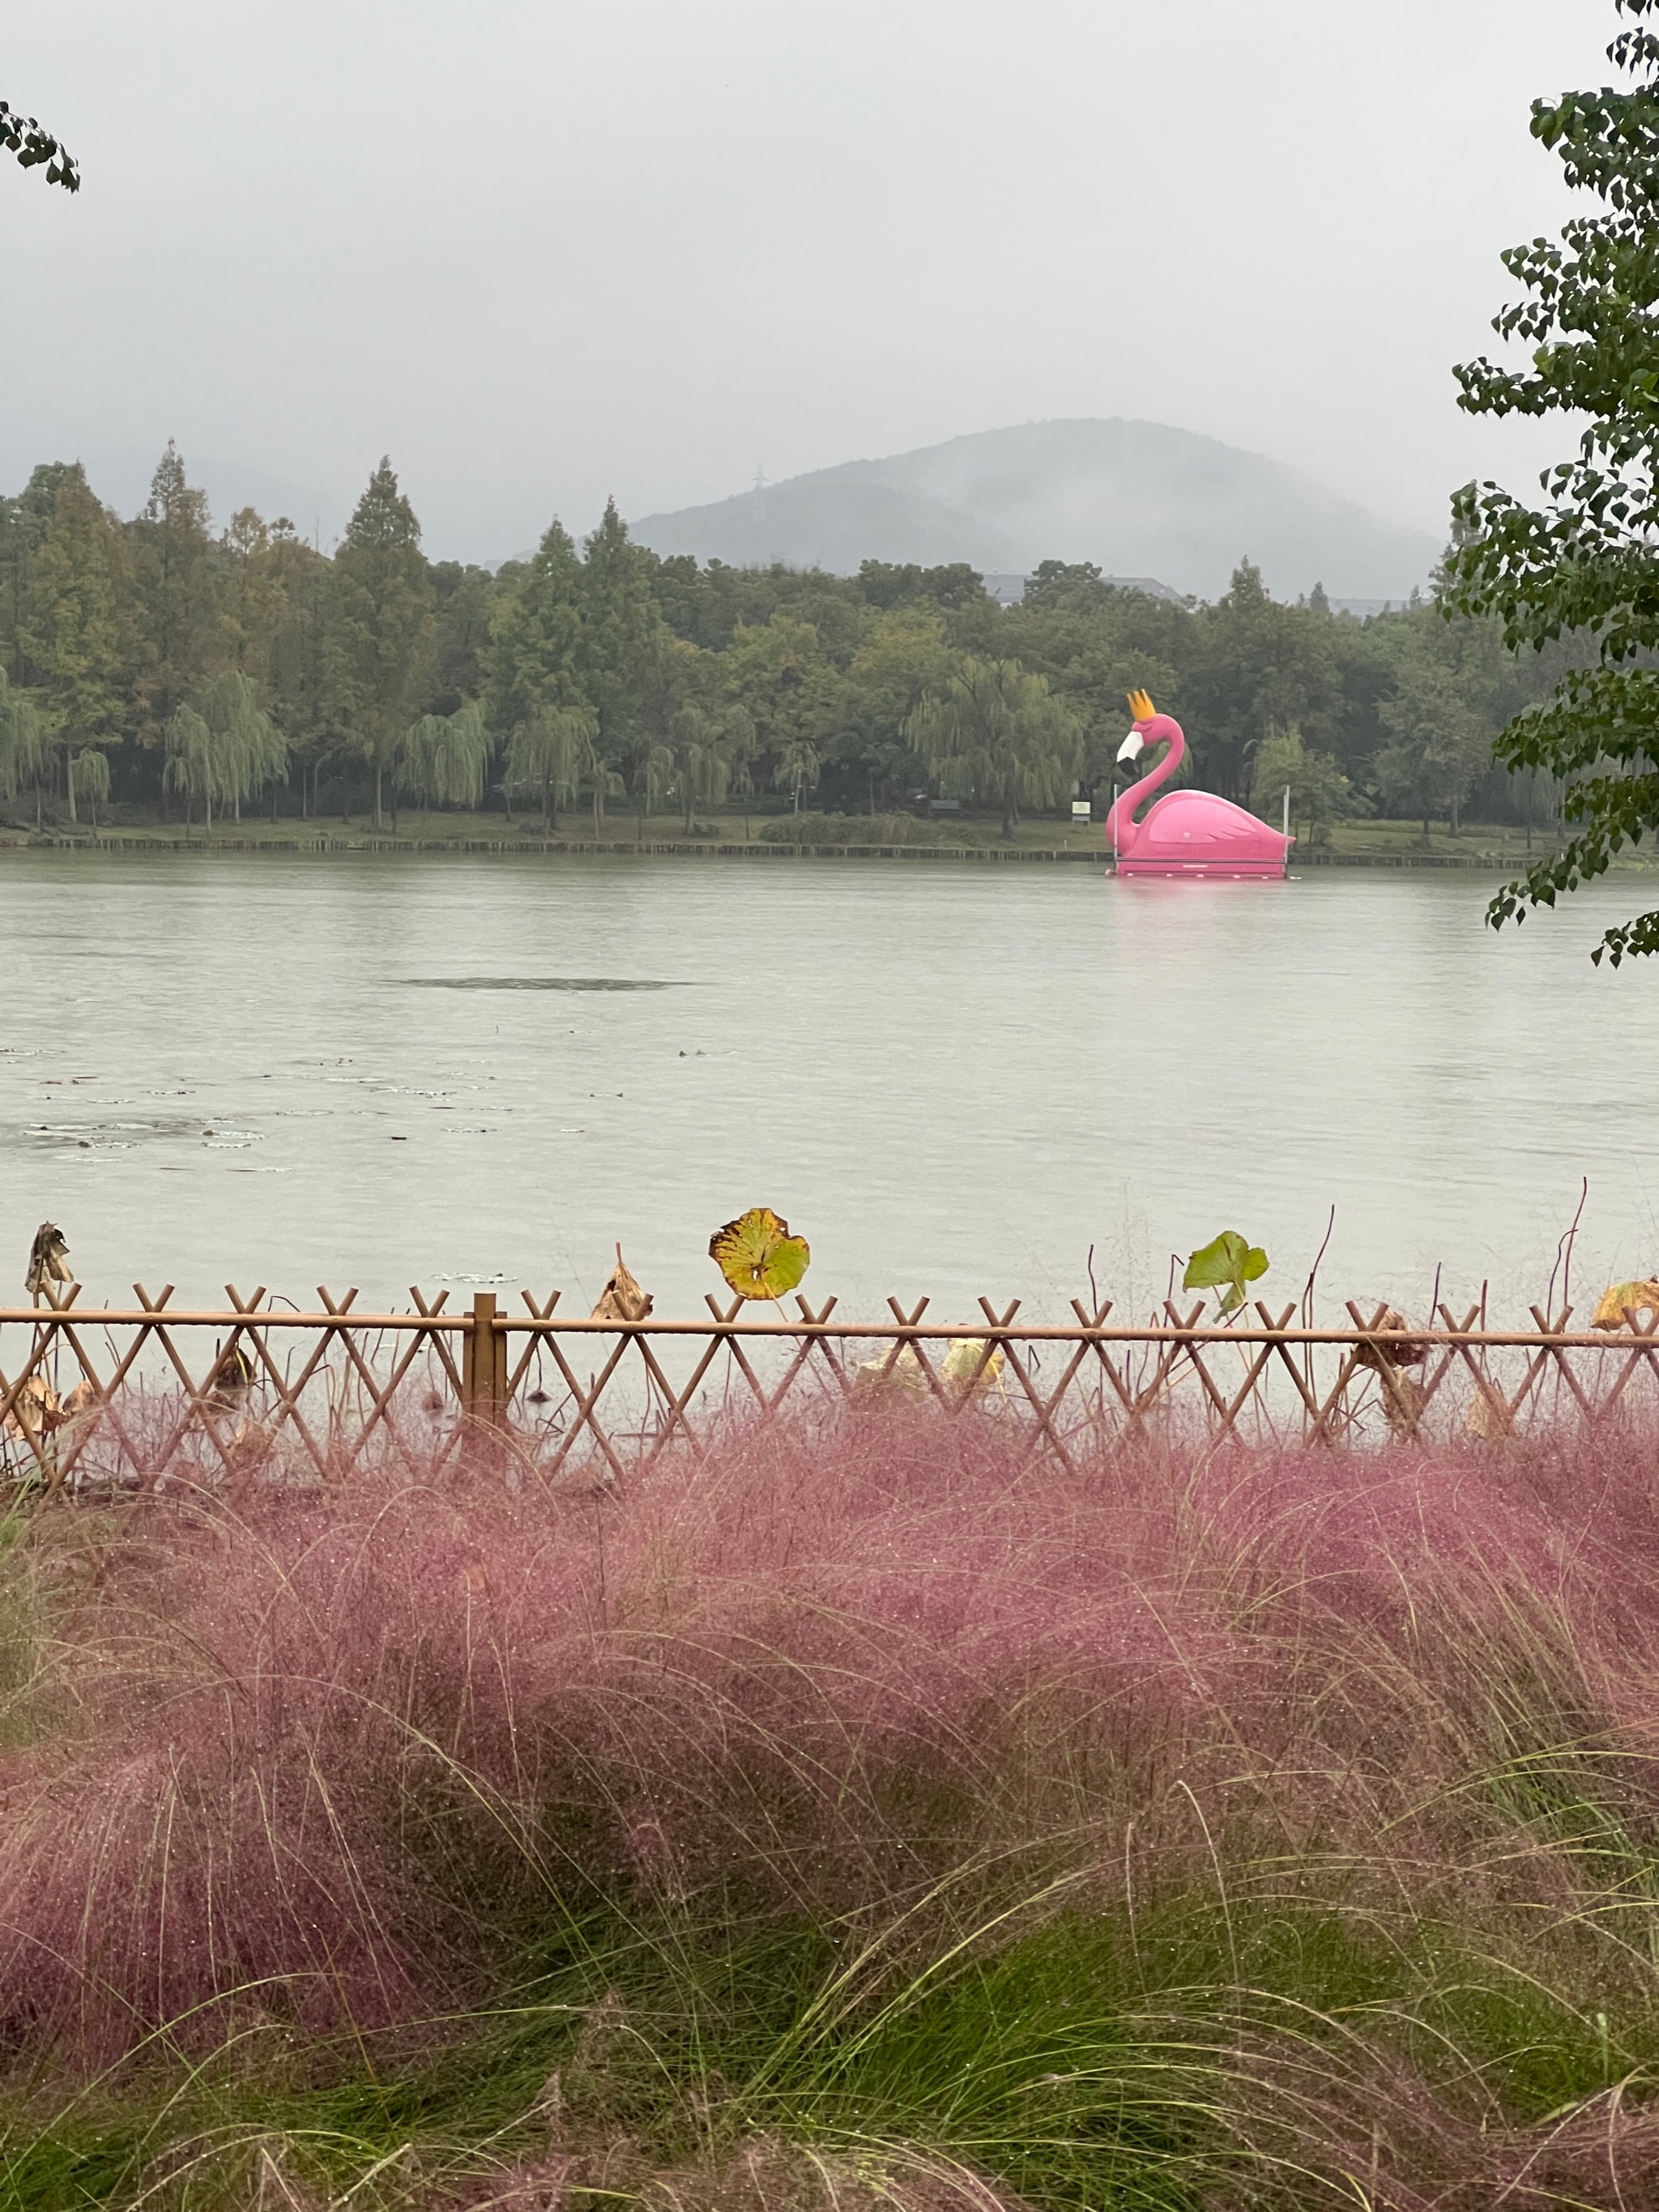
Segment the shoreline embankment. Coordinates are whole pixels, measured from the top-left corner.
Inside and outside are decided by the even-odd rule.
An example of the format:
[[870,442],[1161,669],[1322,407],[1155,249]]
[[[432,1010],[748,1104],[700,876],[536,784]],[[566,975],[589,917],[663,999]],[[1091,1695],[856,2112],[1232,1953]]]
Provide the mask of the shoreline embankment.
[[[405,838],[392,836],[198,837],[88,834],[83,836],[35,835],[0,841],[0,853],[42,850],[210,855],[222,854],[298,854],[344,857],[366,854],[487,855],[495,857],[656,859],[784,861],[804,860],[1109,866],[1109,857],[1102,852],[1063,848],[830,845],[513,838]],[[1296,856],[1291,873],[1329,868],[1485,872],[1510,869],[1514,861],[1481,854],[1309,852]]]

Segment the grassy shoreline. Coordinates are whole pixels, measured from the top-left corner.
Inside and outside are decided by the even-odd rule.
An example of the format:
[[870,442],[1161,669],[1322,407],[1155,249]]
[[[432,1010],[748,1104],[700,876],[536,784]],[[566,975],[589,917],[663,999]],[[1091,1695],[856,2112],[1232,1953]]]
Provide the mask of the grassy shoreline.
[[[738,833],[735,820],[708,836],[687,838],[677,820],[625,818],[596,836],[587,827],[543,832],[538,823],[504,823],[500,815],[404,816],[396,830],[341,822],[246,822],[205,831],[164,823],[0,830],[0,854],[15,850],[94,850],[102,852],[466,854],[732,860],[870,860],[966,865],[1104,865],[1109,858],[1097,824],[1085,830],[1048,821],[1024,822],[1011,840],[1002,841],[993,824],[971,823],[960,830],[920,823],[917,836],[896,842],[824,842],[796,845]],[[1291,873],[1328,868],[1519,870],[1553,848],[1553,841],[1535,836],[1530,846],[1518,830],[1477,824],[1457,836],[1435,830],[1425,842],[1419,823],[1370,822],[1339,825],[1326,843],[1300,846],[1292,853]],[[1620,856],[1613,865],[1620,872],[1651,872],[1659,860],[1635,851]]]

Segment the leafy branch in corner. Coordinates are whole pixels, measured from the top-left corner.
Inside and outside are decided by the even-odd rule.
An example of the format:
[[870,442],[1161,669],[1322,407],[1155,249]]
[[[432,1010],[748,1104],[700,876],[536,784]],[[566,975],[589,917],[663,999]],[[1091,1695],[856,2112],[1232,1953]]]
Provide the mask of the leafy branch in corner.
[[[1530,349],[1525,368],[1500,368],[1484,358],[1457,368],[1461,407],[1474,415],[1588,416],[1577,456],[1544,472],[1540,507],[1526,505],[1492,482],[1466,486],[1453,501],[1457,541],[1447,562],[1442,605],[1447,613],[1498,616],[1511,652],[1567,640],[1593,649],[1593,663],[1569,672],[1549,699],[1517,716],[1497,740],[1496,757],[1511,769],[1541,769],[1565,781],[1562,815],[1573,831],[1559,853],[1541,860],[1493,897],[1487,917],[1495,928],[1603,873],[1621,848],[1659,830],[1659,33],[1642,23],[1659,16],[1659,0],[1614,0],[1616,13],[1632,20],[1607,50],[1631,87],[1573,93],[1534,103],[1531,134],[1561,160],[1569,187],[1594,194],[1606,210],[1504,252],[1503,264],[1528,295],[1494,319],[1497,333]],[[1593,959],[1659,951],[1659,912],[1607,929]]]
[[46,181],[76,193],[81,181],[77,163],[58,140],[44,129],[34,117],[21,114],[3,100],[0,100],[0,147],[15,153],[21,167],[27,168],[46,165]]

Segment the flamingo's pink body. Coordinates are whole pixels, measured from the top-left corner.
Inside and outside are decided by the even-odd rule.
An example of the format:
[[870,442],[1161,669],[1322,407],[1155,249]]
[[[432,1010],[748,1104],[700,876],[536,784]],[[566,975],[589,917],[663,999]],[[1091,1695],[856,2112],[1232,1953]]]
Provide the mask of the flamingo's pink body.
[[1147,746],[1167,739],[1170,750],[1152,770],[1116,799],[1105,822],[1105,838],[1115,853],[1118,876],[1196,877],[1280,878],[1285,875],[1291,838],[1220,796],[1188,788],[1171,792],[1153,805],[1142,822],[1134,821],[1134,808],[1170,778],[1185,754],[1184,736],[1179,725],[1167,714],[1156,714],[1136,721],[1133,733]]

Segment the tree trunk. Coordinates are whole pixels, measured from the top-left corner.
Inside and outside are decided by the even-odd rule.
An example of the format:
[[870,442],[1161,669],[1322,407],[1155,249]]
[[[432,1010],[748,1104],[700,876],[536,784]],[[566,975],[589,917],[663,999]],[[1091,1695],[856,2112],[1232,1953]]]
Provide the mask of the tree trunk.
[[374,765],[374,827],[377,832],[383,827],[382,796],[382,780],[383,771],[381,763],[377,759]]
[[210,833],[212,826],[212,803],[210,793],[206,793],[204,796],[204,830]]
[[76,824],[78,820],[76,810],[74,771],[76,756],[66,753],[66,780],[69,819],[72,825]]
[[240,793],[239,789],[234,795],[234,820],[236,826],[240,828],[241,822],[240,805]]

